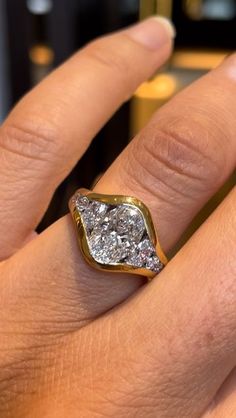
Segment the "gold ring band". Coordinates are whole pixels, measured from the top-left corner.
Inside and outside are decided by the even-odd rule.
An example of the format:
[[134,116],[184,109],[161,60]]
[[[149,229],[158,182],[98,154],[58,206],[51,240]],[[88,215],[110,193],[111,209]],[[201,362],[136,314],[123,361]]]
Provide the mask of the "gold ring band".
[[161,271],[167,263],[167,259],[162,250],[156,234],[151,215],[146,205],[136,198],[128,196],[97,194],[85,189],[79,189],[72,197],[69,202],[69,207],[76,229],[80,248],[87,262],[92,266],[100,270],[106,270],[112,272],[123,272],[141,275],[151,279]]

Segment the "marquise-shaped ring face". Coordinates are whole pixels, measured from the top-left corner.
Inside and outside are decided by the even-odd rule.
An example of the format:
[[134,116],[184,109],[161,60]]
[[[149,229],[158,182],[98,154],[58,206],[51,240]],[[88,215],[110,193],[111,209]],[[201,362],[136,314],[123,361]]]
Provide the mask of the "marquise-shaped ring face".
[[143,275],[151,278],[160,272],[163,268],[167,261],[157,241],[153,224],[150,213],[146,206],[136,198],[116,195],[104,195],[94,193],[81,189],[72,197],[69,204],[72,216],[77,228],[80,247],[85,258],[92,266],[104,270],[108,270],[118,272],[128,272]]

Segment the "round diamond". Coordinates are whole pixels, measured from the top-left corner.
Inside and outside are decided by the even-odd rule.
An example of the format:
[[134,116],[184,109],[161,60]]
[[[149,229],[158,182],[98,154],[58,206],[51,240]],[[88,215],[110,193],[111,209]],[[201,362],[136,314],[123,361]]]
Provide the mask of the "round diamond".
[[82,212],[87,209],[88,209],[89,205],[89,203],[90,203],[88,198],[87,197],[82,195],[78,195],[77,199],[76,200],[76,208],[81,212]]
[[160,261],[156,255],[152,256],[154,257],[149,257],[146,261],[146,268],[147,268],[157,273],[158,273],[162,270],[164,266],[163,265]]
[[153,245],[149,239],[145,239],[139,243],[138,246],[139,252],[142,258],[145,259],[150,256],[155,252],[155,249]]
[[150,260],[152,259],[151,255],[155,254],[155,249],[153,245],[149,239],[147,238],[146,238],[138,244],[136,248],[135,247],[131,248],[130,254],[126,261],[129,264],[136,267],[145,267],[146,263]]
[[144,264],[142,259],[138,253],[136,252],[134,252],[127,258],[126,263],[128,264],[135,267],[143,267]]
[[90,208],[95,216],[99,218],[103,217],[106,213],[107,209],[108,208],[106,204],[98,201],[92,201],[90,204]]

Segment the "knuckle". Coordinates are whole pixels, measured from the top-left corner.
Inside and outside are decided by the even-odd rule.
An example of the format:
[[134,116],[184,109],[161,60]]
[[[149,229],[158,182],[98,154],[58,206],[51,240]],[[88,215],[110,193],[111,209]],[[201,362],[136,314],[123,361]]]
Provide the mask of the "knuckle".
[[7,122],[1,127],[0,136],[0,148],[3,152],[16,157],[20,157],[22,161],[29,160],[46,162],[51,160],[53,156],[59,158],[63,156],[64,150],[62,144],[64,143],[58,139],[59,135],[58,129],[53,124],[47,123],[44,121],[35,120],[32,118],[28,120],[24,120],[15,122],[14,120]]
[[127,62],[124,58],[123,49],[121,50],[116,48],[117,44],[117,40],[113,38],[108,37],[104,39],[101,38],[91,42],[86,48],[86,55],[92,59],[94,59],[98,65],[102,65],[109,69],[114,70],[120,73],[126,72],[127,68]]
[[174,125],[168,124],[157,126],[157,123],[151,125],[133,141],[132,156],[129,166],[135,174],[135,180],[144,186],[151,182],[153,187],[162,190],[166,193],[166,188],[171,190],[171,194],[181,194],[185,197],[189,196],[193,197],[194,192],[198,197],[200,192],[208,192],[210,187],[214,188],[217,180],[222,177],[222,172],[225,162],[225,154],[222,144],[214,142],[214,150],[210,143],[213,138],[209,139],[209,135],[205,128],[194,122],[186,123],[182,120],[175,120]]

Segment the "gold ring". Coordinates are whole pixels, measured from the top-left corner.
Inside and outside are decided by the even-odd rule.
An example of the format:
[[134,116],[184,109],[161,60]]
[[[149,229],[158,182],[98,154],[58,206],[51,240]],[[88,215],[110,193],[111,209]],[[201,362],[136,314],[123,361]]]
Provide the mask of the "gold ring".
[[69,207],[76,229],[80,248],[87,262],[92,266],[100,270],[105,270],[115,272],[123,272],[141,275],[151,279],[161,271],[167,263],[167,259],[162,250],[157,238],[151,215],[148,209],[139,199],[129,196],[97,194],[85,189],[79,189],[72,197],[69,202]]

